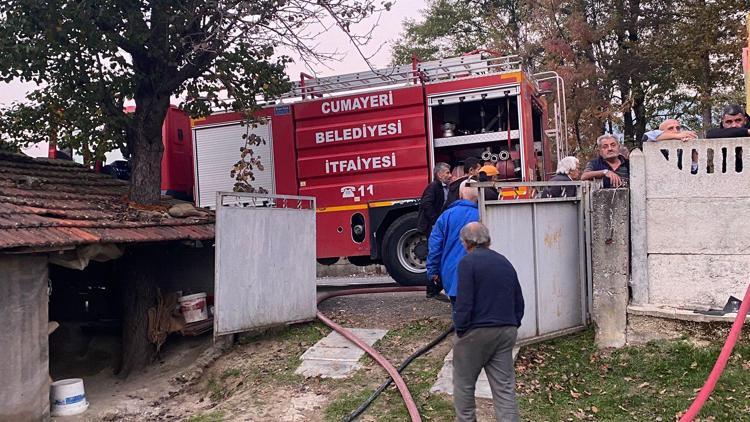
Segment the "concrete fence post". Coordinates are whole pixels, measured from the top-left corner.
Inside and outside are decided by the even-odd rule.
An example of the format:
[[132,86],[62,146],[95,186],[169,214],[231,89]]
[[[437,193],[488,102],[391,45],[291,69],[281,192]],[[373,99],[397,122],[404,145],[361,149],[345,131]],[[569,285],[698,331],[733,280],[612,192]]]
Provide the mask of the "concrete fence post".
[[629,269],[629,239],[630,235],[629,196],[629,189],[601,189],[593,192],[591,196],[592,206],[592,243],[593,319],[596,326],[596,343],[599,348],[622,347],[626,342]]
[[640,305],[649,303],[649,291],[647,251],[646,191],[646,166],[644,153],[637,148],[630,153],[630,204],[631,220],[630,224],[631,236],[631,275],[632,303]]
[[48,273],[46,256],[30,255],[0,255],[0,349],[4,353],[0,363],[0,421],[48,421],[50,416],[48,372]]

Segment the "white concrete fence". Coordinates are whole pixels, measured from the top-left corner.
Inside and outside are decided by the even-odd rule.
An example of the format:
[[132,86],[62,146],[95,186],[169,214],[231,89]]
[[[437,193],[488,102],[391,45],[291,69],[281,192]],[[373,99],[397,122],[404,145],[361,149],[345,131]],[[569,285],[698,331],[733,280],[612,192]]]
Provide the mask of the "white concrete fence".
[[[636,305],[662,305],[690,309],[699,306],[723,307],[730,295],[741,297],[750,280],[750,138],[733,139],[653,142],[645,143],[643,152],[636,150],[630,155],[631,221],[632,303]],[[691,162],[696,152],[698,169],[691,171]]]

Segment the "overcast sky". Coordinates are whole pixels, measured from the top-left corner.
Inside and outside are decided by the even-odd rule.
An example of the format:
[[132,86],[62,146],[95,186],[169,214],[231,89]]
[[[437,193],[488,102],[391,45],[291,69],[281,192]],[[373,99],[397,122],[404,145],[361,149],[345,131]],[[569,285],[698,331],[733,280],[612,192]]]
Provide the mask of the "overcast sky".
[[[406,18],[418,18],[420,9],[424,8],[425,0],[397,0],[390,11],[383,14],[378,27],[373,31],[373,39],[363,52],[366,56],[375,55],[370,61],[376,67],[383,67],[389,65],[391,52],[391,43],[396,40],[402,29],[402,21]],[[369,70],[366,62],[340,31],[336,30],[319,41],[319,47],[327,52],[336,51],[340,53],[340,60],[329,63],[325,66],[315,65],[313,71],[319,76],[324,76]],[[0,105],[6,104],[23,99],[26,92],[34,88],[34,84],[23,84],[19,82],[5,83],[0,82]],[[287,73],[293,81],[299,79],[299,72],[311,73],[304,63],[299,62],[290,64],[287,69]]]

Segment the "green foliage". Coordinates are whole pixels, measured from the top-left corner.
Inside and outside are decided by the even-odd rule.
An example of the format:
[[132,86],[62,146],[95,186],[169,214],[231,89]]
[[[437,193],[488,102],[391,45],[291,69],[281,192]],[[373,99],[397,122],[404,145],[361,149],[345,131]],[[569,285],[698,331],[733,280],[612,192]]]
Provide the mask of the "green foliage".
[[428,3],[428,7],[423,11],[425,19],[421,23],[411,19],[404,20],[403,24],[405,29],[400,39],[395,43],[393,51],[393,62],[399,64],[410,63],[413,55],[422,60],[429,60],[458,55],[486,45],[489,35],[483,25],[483,17],[477,8],[473,7],[465,1],[445,0],[435,0]]
[[[161,158],[161,125],[173,96],[183,97],[182,107],[193,116],[205,115],[214,109],[253,110],[263,99],[276,97],[289,88],[283,67],[291,59],[278,53],[279,46],[296,51],[305,60],[322,59],[313,46],[314,25],[322,21],[334,21],[356,43],[364,42],[348,27],[390,6],[390,2],[374,0],[346,0],[331,2],[308,0],[223,0],[151,1],[83,0],[9,0],[0,3],[0,50],[4,53],[0,65],[0,79],[6,81],[17,79],[36,83],[41,87],[31,94],[29,103],[15,105],[1,114],[4,141],[28,144],[52,138],[94,159],[117,147],[133,157],[132,200],[152,203],[159,198],[159,169]],[[122,105],[129,99],[135,100],[136,111],[126,114]]]
[[556,0],[542,3],[528,0],[431,0],[424,12],[422,21],[406,20],[404,32],[394,48],[393,60],[402,64],[414,53],[424,59],[465,52],[480,47],[506,54],[520,54],[530,71],[553,70],[565,78],[570,134],[582,151],[603,131],[621,132],[630,143],[641,138],[644,131],[668,117],[678,117],[694,128],[707,125],[712,118],[712,108],[729,98],[736,97],[741,85],[741,47],[745,41],[743,16],[750,7],[749,0],[690,0],[673,4],[664,0],[630,0],[611,3],[589,0]]

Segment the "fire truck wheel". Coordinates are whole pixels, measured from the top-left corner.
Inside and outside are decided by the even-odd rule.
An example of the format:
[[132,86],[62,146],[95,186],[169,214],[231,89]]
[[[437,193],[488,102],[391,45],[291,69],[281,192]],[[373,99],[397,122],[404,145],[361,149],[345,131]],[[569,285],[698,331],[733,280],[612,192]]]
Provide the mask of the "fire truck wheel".
[[427,238],[417,230],[417,213],[413,212],[404,215],[395,220],[385,232],[383,240],[382,258],[389,275],[398,283],[405,286],[425,285],[426,279]]
[[339,257],[333,257],[331,258],[319,258],[318,257],[317,262],[322,265],[328,266],[336,264],[339,260]]

